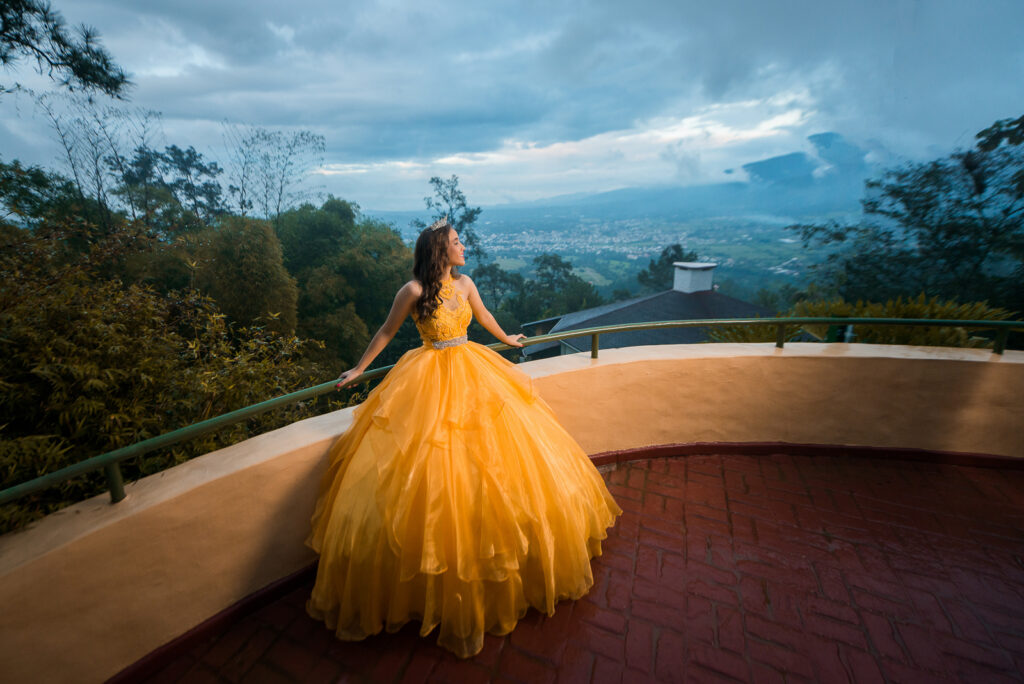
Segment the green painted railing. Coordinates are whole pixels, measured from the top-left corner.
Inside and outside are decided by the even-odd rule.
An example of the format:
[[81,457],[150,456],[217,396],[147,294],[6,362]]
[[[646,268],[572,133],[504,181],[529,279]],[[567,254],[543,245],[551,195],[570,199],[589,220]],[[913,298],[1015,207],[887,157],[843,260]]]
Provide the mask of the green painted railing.
[[[119,465],[121,461],[174,445],[242,421],[270,410],[317,397],[335,390],[336,379],[209,419],[90,458],[45,475],[0,491],[1,505],[83,474],[101,469],[105,471],[112,502],[116,503],[125,497],[123,481]],[[1003,354],[1009,330],[1024,330],[1024,321],[1001,321],[932,319],[854,318],[796,317],[792,318],[763,318],[663,321],[606,326],[574,330],[537,336],[523,340],[524,346],[553,342],[578,337],[591,336],[591,358],[598,358],[599,335],[645,330],[692,327],[700,328],[745,325],[776,327],[776,348],[784,347],[787,328],[796,325],[831,325],[828,341],[836,341],[833,332],[840,328],[857,325],[883,325],[956,327],[997,331],[992,350],[996,354]],[[358,382],[370,381],[386,374],[394,366],[388,366],[366,372],[358,378]],[[508,344],[495,343],[488,346],[497,351],[512,349]]]

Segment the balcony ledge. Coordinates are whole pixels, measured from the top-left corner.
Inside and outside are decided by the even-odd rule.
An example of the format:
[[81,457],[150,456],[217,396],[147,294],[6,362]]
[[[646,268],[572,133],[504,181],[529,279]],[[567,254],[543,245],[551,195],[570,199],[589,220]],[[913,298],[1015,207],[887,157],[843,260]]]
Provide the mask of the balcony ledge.
[[[327,447],[351,423],[351,408],[300,422],[204,456],[127,486],[127,499],[113,507],[101,496],[65,509],[19,533],[0,536],[0,679],[8,682],[103,680],[242,598],[308,565],[314,559],[303,543]],[[584,353],[521,364],[566,427],[591,455],[664,445],[706,444],[745,443],[829,444],[960,453],[1007,458],[1024,458],[1024,403],[1024,353],[1010,351],[999,357],[986,350],[866,345],[792,343],[779,350],[771,344],[670,345],[607,350],[596,361]]]

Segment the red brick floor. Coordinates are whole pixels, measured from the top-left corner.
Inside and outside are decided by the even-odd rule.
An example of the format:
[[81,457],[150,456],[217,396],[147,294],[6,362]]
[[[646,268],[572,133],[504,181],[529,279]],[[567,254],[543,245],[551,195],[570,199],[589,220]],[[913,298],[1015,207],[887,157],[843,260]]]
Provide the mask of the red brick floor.
[[532,611],[507,638],[487,637],[482,654],[460,662],[409,626],[399,634],[378,636],[359,643],[340,642],[303,612],[309,584],[251,615],[171,663],[152,682],[470,682],[500,680],[531,682],[735,681],[910,682],[958,681],[975,682],[1024,681],[1024,471],[863,458],[768,456],[694,456],[627,463],[605,476],[624,513],[593,565],[596,582],[591,594],[574,603],[563,602],[550,619]]

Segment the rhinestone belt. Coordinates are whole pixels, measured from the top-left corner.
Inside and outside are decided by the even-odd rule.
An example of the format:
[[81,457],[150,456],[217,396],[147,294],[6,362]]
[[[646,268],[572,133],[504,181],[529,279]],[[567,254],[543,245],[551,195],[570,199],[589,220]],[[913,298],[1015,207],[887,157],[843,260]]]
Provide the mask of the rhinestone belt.
[[468,335],[462,335],[464,336],[438,341],[434,341],[431,343],[434,349],[442,349],[457,346],[466,343],[468,340]]

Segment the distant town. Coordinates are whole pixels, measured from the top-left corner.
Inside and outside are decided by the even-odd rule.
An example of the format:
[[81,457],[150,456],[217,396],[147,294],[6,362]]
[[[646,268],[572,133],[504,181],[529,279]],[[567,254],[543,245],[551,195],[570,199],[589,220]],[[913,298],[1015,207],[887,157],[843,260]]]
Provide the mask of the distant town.
[[532,270],[532,258],[546,252],[553,252],[572,262],[577,273],[607,294],[617,290],[638,291],[636,275],[668,245],[679,243],[684,249],[696,251],[700,259],[719,263],[716,280],[726,293],[738,297],[752,297],[759,289],[776,287],[785,282],[798,287],[803,283],[806,267],[813,260],[794,233],[778,222],[769,223],[751,219],[725,217],[682,222],[648,218],[605,220],[581,218],[570,224],[562,223],[555,230],[547,220],[513,227],[504,222],[481,220],[477,228],[483,248],[502,268],[527,274]]

